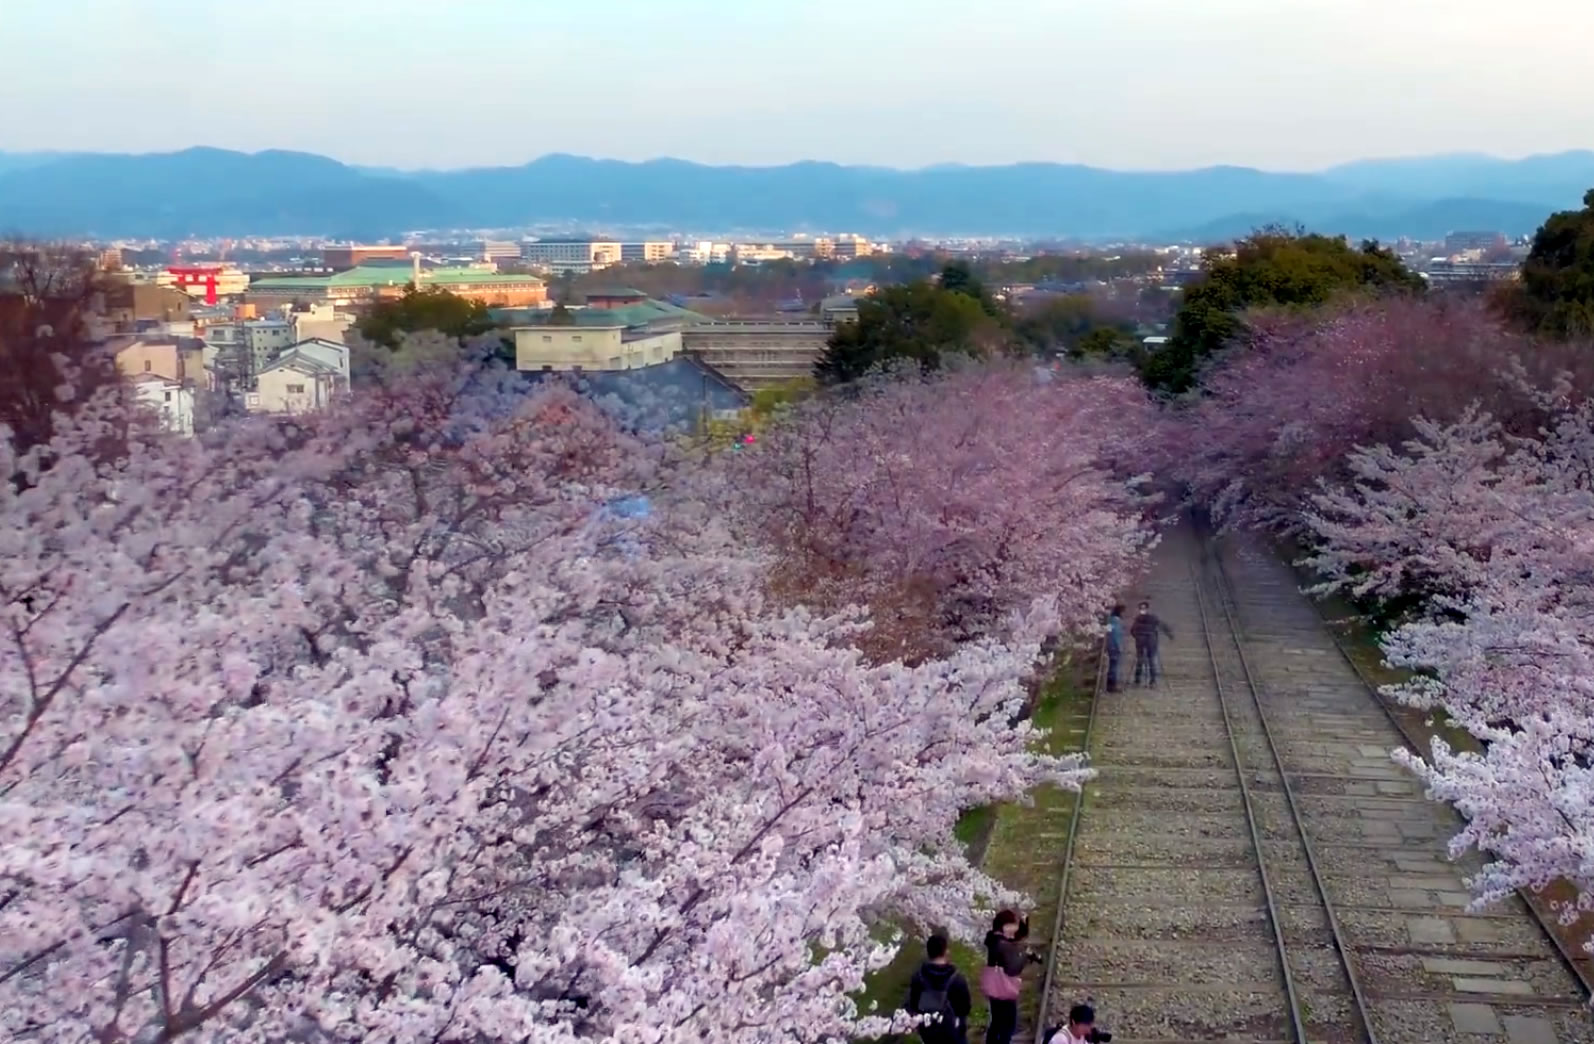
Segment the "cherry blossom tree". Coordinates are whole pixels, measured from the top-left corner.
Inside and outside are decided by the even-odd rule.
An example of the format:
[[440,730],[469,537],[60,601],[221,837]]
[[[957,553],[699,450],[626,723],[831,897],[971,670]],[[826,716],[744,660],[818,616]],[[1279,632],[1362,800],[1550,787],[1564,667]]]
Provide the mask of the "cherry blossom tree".
[[[737,1041],[833,1040],[889,1027],[858,1015],[849,997],[889,955],[870,930],[887,919],[945,922],[974,937],[980,909],[1017,899],[966,863],[951,828],[964,807],[1017,797],[1042,780],[1077,787],[1084,774],[1075,760],[1035,754],[1028,725],[1013,722],[1037,648],[1021,635],[981,636],[913,665],[864,655],[867,617],[764,604],[764,561],[739,549],[671,450],[630,437],[565,388],[525,389],[508,373],[421,369],[373,386],[321,417],[235,423],[187,441],[135,429],[126,454],[110,460],[86,453],[123,408],[108,396],[59,421],[51,440],[24,450],[0,437],[0,550],[0,954],[0,1032],[12,1040]],[[1070,500],[1058,532],[1089,561],[1048,575],[1094,582],[1144,542],[1115,493]],[[660,509],[638,518],[609,506],[642,493]]]
[[1128,577],[1150,542],[1144,499],[1134,490],[1130,471],[1156,421],[1144,393],[1130,379],[1055,375],[1016,364],[962,366],[939,374],[898,373],[845,393],[797,404],[729,462],[733,493],[725,495],[743,527],[777,556],[777,586],[797,598],[827,606],[863,604],[894,625],[877,636],[876,650],[887,656],[935,654],[973,637],[1003,638],[1088,630]]
[[1311,562],[1328,577],[1328,586],[1385,596],[1419,585],[1427,596],[1425,610],[1392,632],[1383,645],[1391,663],[1418,671],[1413,682],[1391,690],[1414,707],[1437,708],[1483,743],[1481,751],[1459,750],[1436,738],[1429,758],[1400,755],[1427,783],[1433,796],[1453,802],[1469,819],[1451,847],[1458,852],[1472,845],[1495,857],[1473,883],[1481,903],[1564,877],[1578,888],[1579,900],[1565,913],[1594,909],[1594,596],[1594,407],[1562,388],[1537,400],[1550,418],[1538,433],[1514,436],[1489,416],[1470,410],[1452,425],[1418,421],[1418,436],[1400,449],[1372,446],[1350,455],[1351,485],[1317,495],[1307,523],[1323,545]]
[[1584,347],[1542,344],[1513,330],[1488,313],[1482,303],[1435,296],[1358,302],[1321,313],[1261,313],[1250,316],[1247,349],[1218,357],[1202,376],[1200,396],[1181,406],[1165,426],[1161,467],[1187,481],[1194,498],[1223,522],[1300,532],[1301,511],[1320,480],[1347,479],[1344,463],[1357,446],[1399,443],[1415,434],[1414,417],[1448,424],[1470,406],[1481,406],[1510,431],[1532,431],[1543,417],[1524,386],[1544,386],[1566,371],[1580,388],[1594,387],[1594,376]]

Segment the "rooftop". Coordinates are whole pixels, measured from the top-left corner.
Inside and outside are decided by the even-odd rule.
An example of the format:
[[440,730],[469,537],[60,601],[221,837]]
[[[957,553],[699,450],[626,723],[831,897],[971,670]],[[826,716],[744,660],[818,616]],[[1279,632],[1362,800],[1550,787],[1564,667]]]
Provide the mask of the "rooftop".
[[[616,308],[571,308],[568,312],[572,325],[584,327],[635,327],[661,322],[676,322],[687,324],[707,321],[707,317],[687,309],[653,299],[646,299],[638,303]],[[490,313],[495,320],[510,326],[539,326],[548,325],[551,309],[493,309]]]
[[653,431],[688,426],[696,420],[705,407],[712,413],[740,410],[750,403],[750,396],[733,384],[715,369],[689,356],[679,356],[666,362],[628,370],[550,373],[528,372],[522,376],[531,385],[547,381],[567,381],[582,395],[592,398],[601,405],[618,405],[630,424],[640,429]]

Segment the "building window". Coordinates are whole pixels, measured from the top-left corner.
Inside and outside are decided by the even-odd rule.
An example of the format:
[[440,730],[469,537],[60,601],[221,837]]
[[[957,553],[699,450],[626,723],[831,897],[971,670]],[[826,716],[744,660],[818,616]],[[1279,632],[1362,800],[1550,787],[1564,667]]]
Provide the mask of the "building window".
[[583,338],[579,335],[572,335],[572,340],[576,342],[580,342]]
[[152,364],[151,360],[145,359],[143,362],[143,368],[144,372],[149,372],[152,368]]
[[552,343],[552,335],[543,335],[541,340],[545,343]]
[[303,394],[305,391],[305,384],[289,384],[285,386],[288,394]]
[[172,401],[172,392],[167,390],[164,394],[164,401],[168,403]]

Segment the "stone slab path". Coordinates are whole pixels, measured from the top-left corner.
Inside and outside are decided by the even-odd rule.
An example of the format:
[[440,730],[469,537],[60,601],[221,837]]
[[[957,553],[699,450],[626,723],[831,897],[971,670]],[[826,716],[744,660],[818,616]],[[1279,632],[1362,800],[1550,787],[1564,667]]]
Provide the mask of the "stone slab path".
[[1524,907],[1513,900],[1481,913],[1466,913],[1468,866],[1451,863],[1444,845],[1458,823],[1452,809],[1424,798],[1419,785],[1388,757],[1402,737],[1346,662],[1289,569],[1268,551],[1244,545],[1225,548],[1221,574],[1190,530],[1176,530],[1160,548],[1144,588],[1125,601],[1148,597],[1176,636],[1163,644],[1165,679],[1156,686],[1101,696],[1090,750],[1101,776],[1087,786],[1064,914],[1051,1006],[1055,1013],[1088,996],[1117,1041],[1295,1041],[1466,1044],[1594,1044],[1594,1025],[1579,985]]

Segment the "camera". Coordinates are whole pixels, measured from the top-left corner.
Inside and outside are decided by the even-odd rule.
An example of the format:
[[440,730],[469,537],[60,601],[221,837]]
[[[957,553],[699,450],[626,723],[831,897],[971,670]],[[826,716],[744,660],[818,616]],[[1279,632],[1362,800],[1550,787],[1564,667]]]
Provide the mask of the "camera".
[[1084,1039],[1091,1044],[1110,1044],[1113,1038],[1112,1032],[1096,1028],[1093,1028]]
[[1024,955],[1026,962],[1033,964],[1039,964],[1044,963],[1045,957],[1034,950],[1026,950]]

